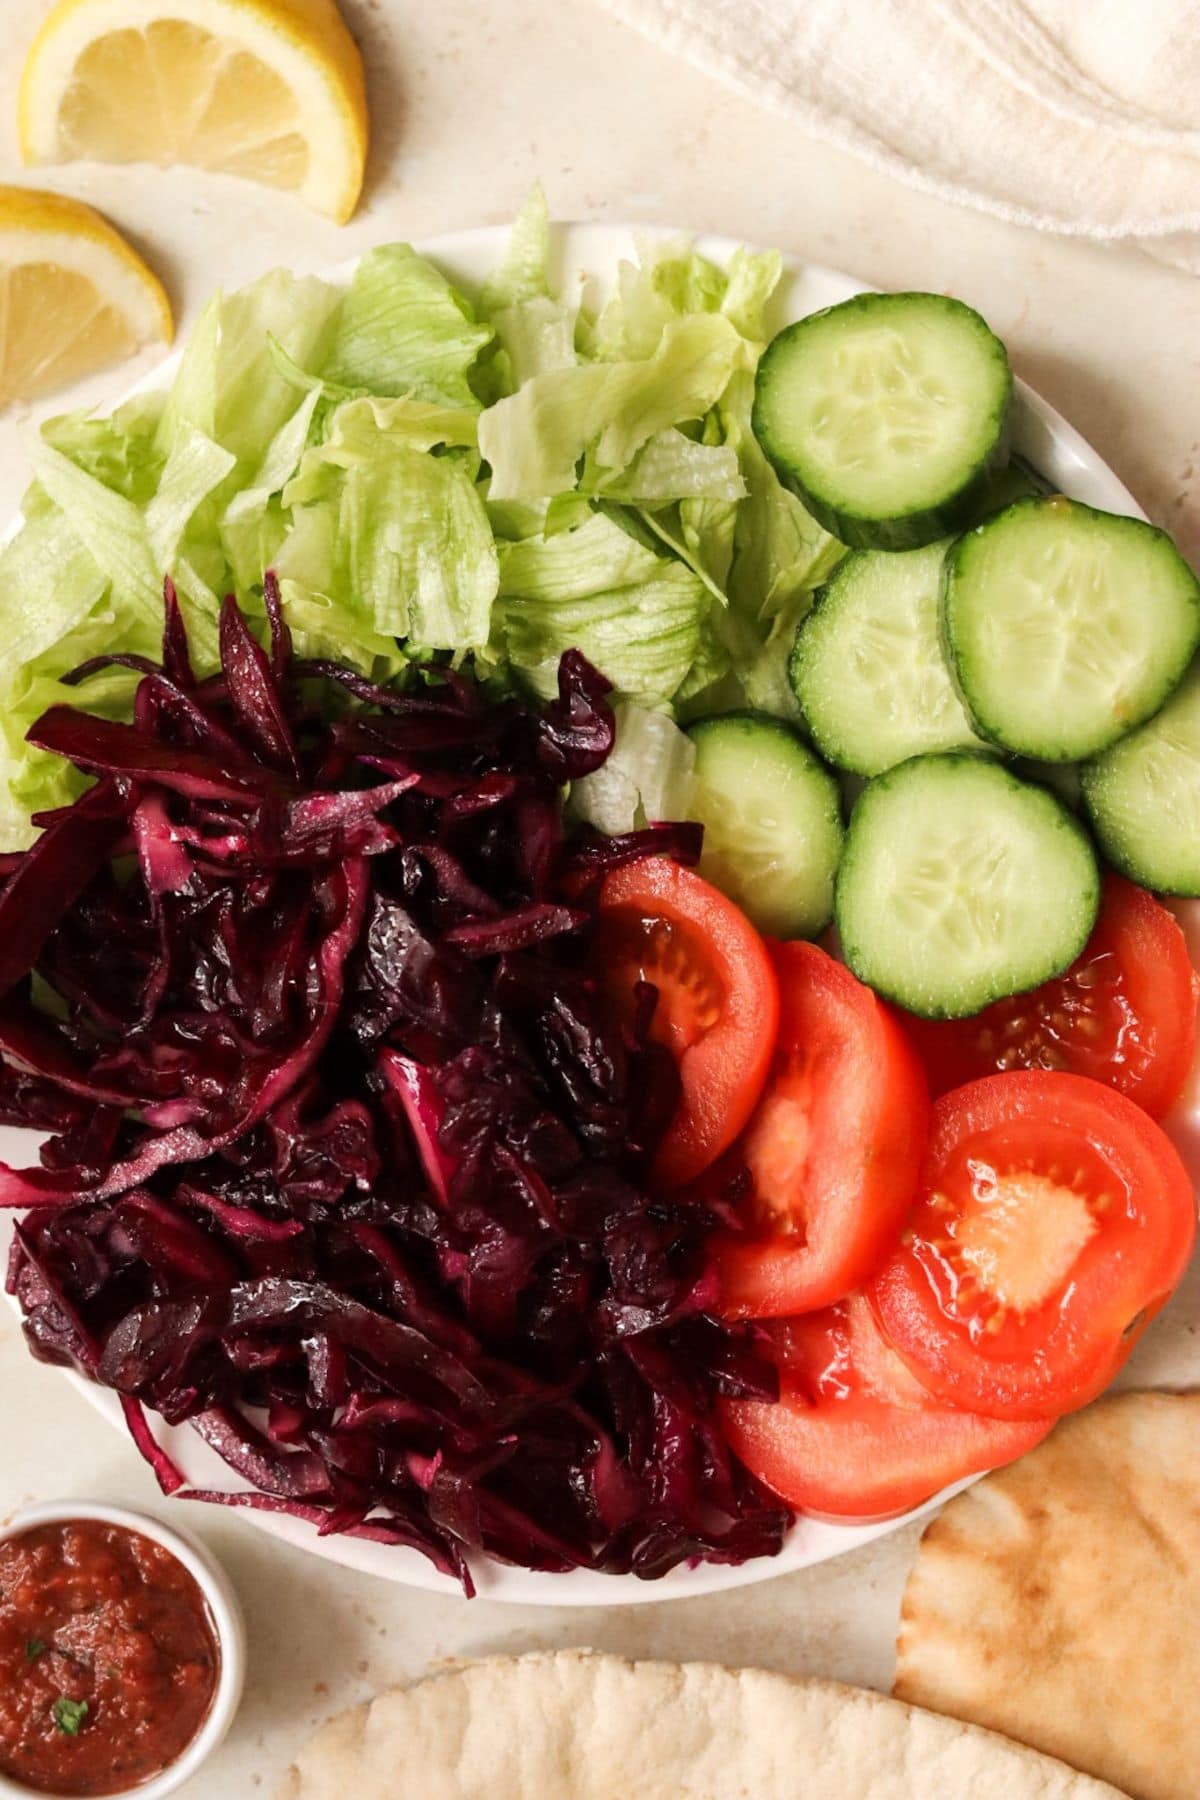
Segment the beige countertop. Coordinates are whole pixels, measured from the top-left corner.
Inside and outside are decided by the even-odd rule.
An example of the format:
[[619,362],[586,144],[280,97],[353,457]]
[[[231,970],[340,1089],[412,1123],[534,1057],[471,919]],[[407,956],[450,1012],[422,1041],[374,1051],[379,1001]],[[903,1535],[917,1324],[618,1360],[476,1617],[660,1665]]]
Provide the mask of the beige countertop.
[[[278,197],[220,177],[85,167],[50,171],[50,184],[96,203],[133,236],[166,279],[185,330],[214,285],[236,285],[278,262],[318,270],[379,241],[507,220],[535,176],[542,177],[555,215],[678,225],[777,245],[883,286],[947,289],[975,303],[1009,344],[1017,368],[1095,444],[1158,522],[1172,530],[1194,562],[1200,554],[1200,293],[1195,280],[1132,252],[1042,238],[914,193],[825,147],[648,46],[584,0],[345,0],[368,59],[376,137],[365,207],[342,231]],[[577,1643],[635,1655],[717,1658],[887,1686],[899,1596],[918,1532],[911,1527],[835,1563],[722,1596],[645,1607],[580,1610],[497,1607],[384,1586],[282,1547],[240,1522],[189,1508],[181,1516],[225,1558],[248,1606],[251,1663],[246,1705],[225,1749],[186,1790],[189,1800],[236,1800],[270,1788],[306,1731],[330,1710],[455,1656]],[[57,1375],[26,1358],[10,1311],[0,1308],[0,1518],[29,1499],[84,1494],[163,1508],[151,1478],[128,1446]],[[1189,1288],[1139,1348],[1131,1381],[1191,1385],[1200,1377],[1196,1270]],[[12,102],[17,72],[43,4],[6,4],[0,18],[0,179],[18,179]],[[11,512],[27,479],[21,421],[0,422],[0,518]],[[126,370],[91,384],[87,400],[111,400],[129,383]]]

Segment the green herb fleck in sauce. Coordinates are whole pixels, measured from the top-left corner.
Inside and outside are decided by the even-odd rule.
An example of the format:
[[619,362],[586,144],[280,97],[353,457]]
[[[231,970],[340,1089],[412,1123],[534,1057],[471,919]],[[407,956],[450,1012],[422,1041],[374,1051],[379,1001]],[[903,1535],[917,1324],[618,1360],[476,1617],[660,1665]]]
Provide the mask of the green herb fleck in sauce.
[[63,1695],[52,1706],[52,1715],[55,1723],[61,1731],[71,1736],[78,1736],[89,1711],[88,1701],[74,1701]]

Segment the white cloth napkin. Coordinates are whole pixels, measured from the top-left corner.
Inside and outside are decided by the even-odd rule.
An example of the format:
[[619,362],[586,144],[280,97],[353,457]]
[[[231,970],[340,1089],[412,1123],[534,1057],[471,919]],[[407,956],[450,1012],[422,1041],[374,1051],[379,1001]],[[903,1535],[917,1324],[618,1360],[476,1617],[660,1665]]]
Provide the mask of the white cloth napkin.
[[783,112],[814,134],[925,190],[1045,230],[1109,240],[1134,239],[1160,257],[1200,273],[1200,0],[600,0],[614,14],[702,68]]

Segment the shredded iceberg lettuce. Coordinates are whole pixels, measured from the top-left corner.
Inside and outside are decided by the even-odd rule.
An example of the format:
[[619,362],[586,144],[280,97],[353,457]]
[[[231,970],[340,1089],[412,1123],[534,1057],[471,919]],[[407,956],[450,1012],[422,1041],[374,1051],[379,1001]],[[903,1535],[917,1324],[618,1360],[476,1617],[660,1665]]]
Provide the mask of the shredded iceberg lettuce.
[[[785,711],[791,704],[783,674],[792,632],[841,550],[779,482],[750,430],[753,378],[781,268],[778,254],[737,251],[724,269],[680,239],[641,244],[596,317],[555,289],[546,196],[537,187],[520,213],[502,261],[473,299],[409,244],[370,251],[346,287],[277,270],[238,293],[216,295],[194,328],[169,391],[137,395],[105,418],[71,413],[47,423],[32,449],[33,477],[20,527],[0,548],[0,593],[7,659],[0,685],[0,848],[31,842],[30,816],[70,798],[72,775],[24,741],[42,710],[71,694],[60,678],[98,650],[155,651],[163,576],[175,580],[199,662],[215,667],[218,605],[228,591],[261,623],[264,570],[277,571],[300,655],[333,656],[385,681],[434,653],[477,659],[486,675],[548,692],[560,652],[578,646],[615,683],[621,737],[601,783],[576,798],[587,816],[632,822],[672,811],[690,747],[671,719],[732,702]],[[118,671],[90,684],[87,702],[127,716],[133,681]]]
[[689,817],[696,752],[691,740],[667,714],[647,709],[631,701],[619,701],[615,709],[617,732],[615,747],[601,768],[572,784],[569,807],[572,816],[606,833],[619,834],[663,820]]
[[575,646],[606,673],[620,693],[650,706],[669,704],[694,662],[709,601],[704,585],[679,561],[654,554],[605,515],[592,514],[583,525],[550,537],[543,535],[499,545],[500,583],[492,650],[546,698],[556,691],[558,661],[564,651]]

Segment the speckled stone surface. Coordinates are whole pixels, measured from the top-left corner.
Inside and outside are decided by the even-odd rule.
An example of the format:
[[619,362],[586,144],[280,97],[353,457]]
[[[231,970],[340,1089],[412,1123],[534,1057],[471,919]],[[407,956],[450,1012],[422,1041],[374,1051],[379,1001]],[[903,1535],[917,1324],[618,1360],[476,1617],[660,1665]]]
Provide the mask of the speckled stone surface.
[[[1037,237],[917,195],[817,144],[654,50],[582,0],[350,0],[345,8],[368,56],[376,136],[365,207],[342,231],[275,196],[221,177],[86,167],[49,171],[49,183],[95,203],[131,234],[165,276],[185,330],[214,285],[235,285],[277,262],[318,270],[388,237],[419,236],[509,218],[534,176],[543,177],[553,213],[727,232],[831,264],[883,286],[947,289],[977,304],[1010,345],[1016,365],[1093,443],[1194,560],[1200,553],[1200,290],[1194,280],[1132,253]],[[234,1800],[270,1789],[296,1746],[325,1713],[457,1656],[581,1644],[633,1655],[713,1658],[888,1686],[899,1598],[917,1534],[912,1527],[834,1564],[722,1596],[648,1607],[581,1610],[502,1608],[383,1586],[281,1547],[238,1521],[186,1509],[181,1515],[226,1560],[247,1604],[251,1673],[244,1710],[224,1750],[185,1791],[189,1800]],[[11,1313],[0,1309],[0,1518],[30,1499],[84,1493],[162,1509],[152,1480],[133,1453],[57,1376],[26,1358]],[[1130,1381],[1187,1386],[1200,1379],[1196,1276],[1139,1349]],[[13,106],[16,74],[43,5],[10,3],[0,10],[0,180],[27,178],[17,172]],[[14,508],[26,480],[21,419],[0,421],[0,519]],[[131,380],[129,369],[99,380],[70,402],[112,400]]]

